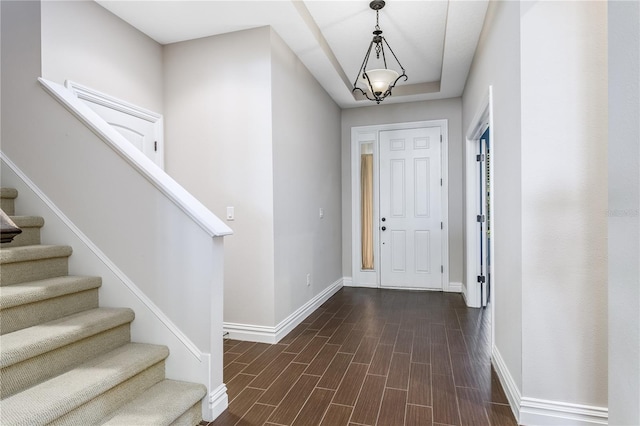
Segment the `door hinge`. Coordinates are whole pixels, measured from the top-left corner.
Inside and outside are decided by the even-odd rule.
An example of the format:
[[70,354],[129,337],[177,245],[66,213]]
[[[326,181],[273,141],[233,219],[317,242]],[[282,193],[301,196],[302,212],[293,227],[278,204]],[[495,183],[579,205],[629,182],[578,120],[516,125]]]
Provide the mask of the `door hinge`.
[[444,268],[442,264],[441,266],[441,273],[445,272],[444,271]]
[[485,222],[485,216],[483,215],[477,215],[477,222],[481,223]]
[[444,185],[443,184],[443,180],[441,177],[440,182],[440,186]]
[[441,229],[443,229],[443,222],[441,222]]
[[157,143],[158,145],[157,141],[154,141],[154,150],[156,153],[158,149],[157,147]]
[[477,282],[480,283],[485,283],[485,276],[481,275],[480,275],[478,276],[477,277]]
[[443,137],[444,136],[440,135],[440,140],[441,144],[443,141]]
[[483,161],[484,161],[484,154],[479,154],[477,155],[476,156],[476,161],[480,162]]

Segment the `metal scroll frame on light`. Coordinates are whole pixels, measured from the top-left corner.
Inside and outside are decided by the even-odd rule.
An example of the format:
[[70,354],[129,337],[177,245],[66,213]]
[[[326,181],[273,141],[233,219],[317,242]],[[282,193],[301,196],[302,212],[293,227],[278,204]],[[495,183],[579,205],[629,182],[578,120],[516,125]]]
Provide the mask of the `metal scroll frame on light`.
[[[370,8],[376,11],[376,24],[374,32],[374,36],[370,44],[362,64],[354,82],[352,92],[360,91],[367,99],[374,101],[378,104],[390,95],[397,82],[403,77],[406,82],[408,78],[403,67],[397,57],[384,36],[381,35],[382,31],[379,26],[379,12],[385,5],[385,0],[373,0],[370,4]],[[403,72],[393,83],[391,83],[385,92],[375,92],[365,69],[368,63],[371,51],[374,45],[376,46],[376,55],[378,60],[380,57],[380,53],[382,53],[384,68],[388,70],[384,48],[383,41],[386,45]],[[370,97],[368,93],[357,86],[358,79],[361,77],[365,79],[373,97]]]

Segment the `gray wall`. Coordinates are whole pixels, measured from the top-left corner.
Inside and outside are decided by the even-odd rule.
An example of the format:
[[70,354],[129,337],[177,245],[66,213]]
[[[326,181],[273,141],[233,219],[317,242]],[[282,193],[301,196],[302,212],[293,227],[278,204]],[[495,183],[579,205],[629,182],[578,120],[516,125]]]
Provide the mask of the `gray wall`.
[[[225,240],[225,322],[258,326],[274,326],[341,277],[340,250],[340,110],[275,32],[267,27],[167,45],[164,50],[166,155],[167,171],[220,217],[226,217],[226,206],[234,206],[236,218],[229,223],[235,234]],[[306,286],[306,273],[312,274],[312,286]],[[324,208],[324,219],[319,219],[319,208]]]
[[640,127],[638,121],[640,114],[640,2],[612,1],[608,4],[609,34],[609,117],[608,164],[609,191],[608,220],[609,242],[608,246],[609,272],[608,278],[609,316],[609,425],[640,425],[640,275],[639,258],[640,222],[638,213],[640,209]]
[[[494,169],[494,205],[493,225],[495,277],[495,344],[523,398],[530,398],[599,407],[607,406],[607,282],[606,239],[607,176],[605,167],[607,131],[606,2],[495,2],[490,5],[485,28],[463,97],[463,129],[467,129],[489,85],[493,85],[494,97],[493,159]],[[524,411],[523,423],[536,423],[542,421],[533,411]]]
[[463,95],[463,132],[467,132],[477,111],[480,107],[491,85],[493,89],[494,122],[492,130],[492,159],[494,170],[494,185],[492,221],[492,235],[495,245],[495,252],[493,257],[495,274],[492,278],[495,300],[495,344],[518,387],[522,390],[522,280],[521,181],[520,170],[521,166],[520,59],[520,10],[518,2],[500,2],[490,2],[483,30]]
[[343,276],[352,277],[352,249],[351,234],[352,230],[351,191],[351,127],[443,119],[448,119],[448,145],[449,211],[449,251],[450,283],[462,283],[463,279],[462,269],[463,253],[463,191],[462,169],[463,163],[462,150],[461,111],[461,98],[452,98],[443,100],[396,104],[383,104],[342,110],[342,222],[343,226],[342,241],[342,258]]
[[226,218],[226,206],[235,206],[235,221],[227,222],[234,231],[234,235],[225,239],[225,277],[224,322],[270,326],[274,325],[274,243],[271,87],[270,28],[263,27],[255,29],[167,45],[164,49],[164,69],[166,165],[167,172],[219,217]]
[[[273,168],[275,264],[275,323],[278,323],[341,277],[341,216],[340,109],[277,34],[271,31],[273,142]],[[306,274],[311,273],[311,286],[306,285]],[[319,208],[324,209],[324,218],[319,217]]]
[[607,137],[607,7],[605,2],[563,2],[521,3],[522,161],[522,205],[523,395],[530,397],[602,407],[607,407],[607,197],[606,145]]
[[162,46],[108,11],[93,1],[42,1],[42,76],[46,79],[62,84],[68,79],[159,113],[163,111],[162,80]]

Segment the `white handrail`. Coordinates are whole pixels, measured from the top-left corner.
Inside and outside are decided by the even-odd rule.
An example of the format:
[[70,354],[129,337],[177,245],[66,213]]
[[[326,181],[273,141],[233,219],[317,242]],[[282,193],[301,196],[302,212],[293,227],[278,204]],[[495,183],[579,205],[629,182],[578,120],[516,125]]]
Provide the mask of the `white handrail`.
[[62,85],[41,78],[37,79],[48,93],[81,121],[135,169],[190,217],[212,237],[218,237],[232,235],[233,231],[220,219],[165,172],[137,149],[120,134],[109,125],[96,113],[79,99],[70,91]]

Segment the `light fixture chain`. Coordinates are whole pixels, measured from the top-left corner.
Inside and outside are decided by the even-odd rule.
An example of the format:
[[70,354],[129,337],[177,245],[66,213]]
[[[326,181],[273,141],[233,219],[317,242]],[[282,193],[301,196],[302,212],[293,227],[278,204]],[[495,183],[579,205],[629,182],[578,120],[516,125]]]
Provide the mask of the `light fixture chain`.
[[[380,60],[380,55],[382,47],[381,43],[378,41],[376,41],[375,52],[376,50],[376,58]],[[380,31],[379,22],[379,10],[376,10],[376,24],[375,28],[376,32]],[[383,55],[384,57],[384,52]]]

